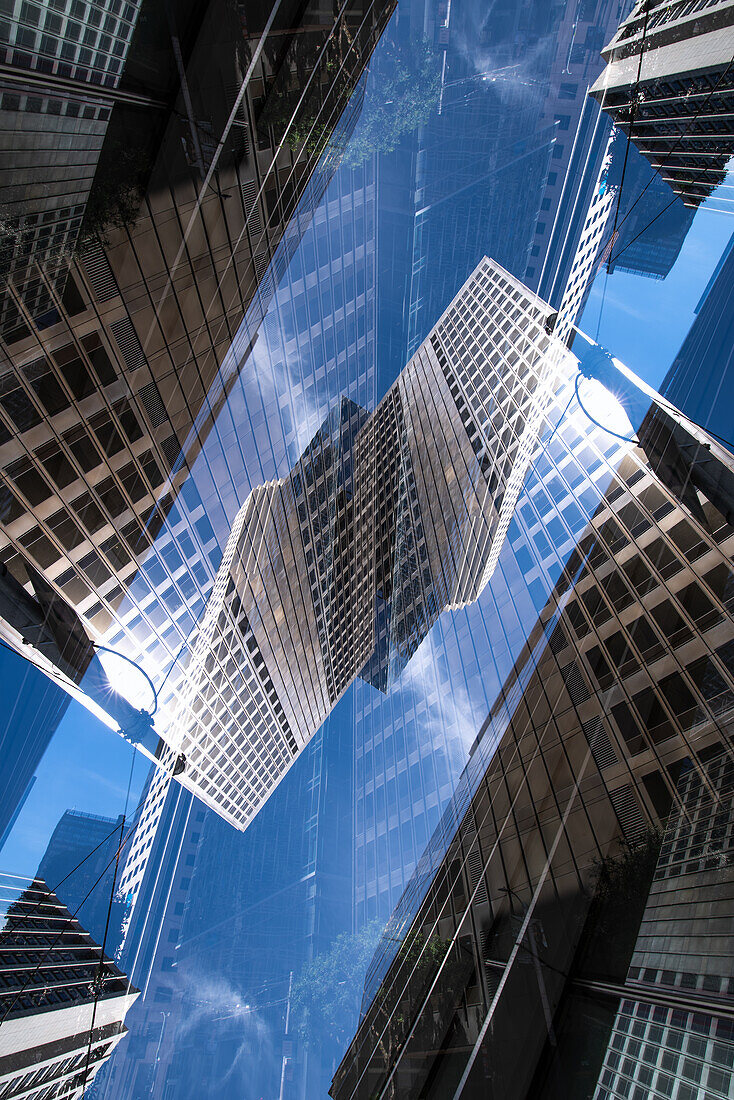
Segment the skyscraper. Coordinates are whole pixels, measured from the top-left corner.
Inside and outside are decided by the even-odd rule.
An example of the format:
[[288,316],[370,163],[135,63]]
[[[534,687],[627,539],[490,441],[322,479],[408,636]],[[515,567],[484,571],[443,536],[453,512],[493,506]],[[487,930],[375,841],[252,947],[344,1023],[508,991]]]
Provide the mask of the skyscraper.
[[[350,752],[348,727],[336,741],[323,727],[311,740],[290,780],[244,835],[191,799],[191,794],[159,770],[150,779],[120,874],[120,890],[131,905],[122,963],[144,992],[128,1019],[132,1041],[121,1057],[113,1059],[100,1084],[105,1100],[145,1094],[157,1099],[173,1088],[178,1095],[195,1095],[203,1072],[213,1096],[224,1078],[258,1094],[278,1094],[284,1056],[288,1061],[283,1095],[291,1100],[317,1095],[330,1075],[331,1062],[320,1068],[320,1051],[291,1035],[281,1051],[289,974],[322,950],[349,921],[350,880],[338,858],[338,839],[349,826],[352,798],[348,761]],[[336,174],[272,303],[254,351],[255,366],[245,392],[249,417],[267,417],[268,437],[248,474],[252,485],[293,464],[335,400],[345,392],[357,404],[373,408],[377,402],[375,333],[376,191],[374,157],[355,168],[342,167]],[[193,1019],[221,1019],[221,996],[228,1006],[220,1042],[187,1025]],[[262,1042],[263,1028],[274,1037],[274,1049]],[[223,860],[229,869],[225,882],[219,872]],[[226,457],[234,465],[231,446]]]
[[[366,984],[363,1021],[333,1083],[337,1100],[361,1096],[576,1096],[595,1086],[616,1015],[603,1006],[638,999],[643,1007],[662,1002],[661,981],[673,1013],[689,1009],[688,980],[661,978],[662,972],[729,976],[732,947],[724,934],[712,951],[711,965],[698,963],[705,912],[694,903],[680,913],[680,939],[670,940],[661,897],[656,914],[645,908],[656,861],[682,845],[660,847],[656,829],[689,827],[695,803],[695,856],[708,852],[709,829],[726,848],[730,827],[718,786],[734,719],[731,530],[729,519],[734,488],[734,468],[726,452],[676,414],[654,411],[626,443],[575,414],[559,421],[571,380],[557,392],[534,463],[539,469],[523,493],[512,538],[513,553],[526,557],[529,582],[534,559],[558,578],[550,597],[476,739],[464,776],[390,922]],[[710,453],[711,486],[687,497],[650,439],[661,414],[683,454]],[[558,553],[579,505],[589,513],[590,524],[572,553]],[[630,962],[644,909],[647,964]],[[728,857],[721,857],[717,889],[726,894]],[[719,1031],[722,1056],[731,1057],[726,1022]],[[590,343],[578,336],[574,347],[584,359]],[[699,1022],[692,1017],[678,1029],[695,1033]]]
[[121,818],[115,819],[75,810],[67,810],[60,818],[53,832],[37,870],[37,877],[48,883],[64,883],[59,888],[66,904],[85,928],[96,940],[101,941],[107,928],[107,951],[112,956],[119,945],[124,908],[119,899],[114,897],[110,906],[110,896],[115,878],[115,855],[118,845],[124,840],[125,832]]
[[2,656],[4,668],[11,670],[17,689],[14,693],[8,692],[0,732],[0,758],[4,761],[0,789],[0,838],[4,839],[34,780],[34,774],[69,704],[69,696],[58,685],[46,680],[39,693],[26,691],[32,673],[19,656],[6,652]]
[[734,55],[734,5],[731,0],[721,0],[705,5],[671,4],[664,0],[641,0],[602,52],[608,64],[590,92],[640,150],[686,205],[696,207],[723,180],[727,162],[734,151],[734,139],[730,119],[734,81],[731,60]]
[[[0,54],[4,65],[0,85],[0,219],[0,279],[11,280],[27,311],[41,322],[53,313],[55,298],[63,298],[71,257],[76,247],[105,138],[142,2],[135,0],[122,8],[114,3],[46,6],[16,2],[4,9],[3,45]],[[0,296],[0,334],[11,338],[21,319],[15,296],[4,292]],[[43,278],[35,264],[44,264]]]
[[[192,653],[178,722],[169,743],[187,759],[182,781],[240,828],[246,825],[357,674],[385,692],[408,661],[442,610],[475,602],[493,571],[517,500],[546,405],[568,351],[552,333],[551,310],[491,260],[484,259],[371,416],[347,399],[334,409],[288,477],[254,490],[237,515]],[[521,364],[513,378],[509,362]]]
[[607,157],[610,123],[586,93],[604,66],[599,50],[632,6],[632,0],[623,0],[619,3],[591,3],[580,5],[566,5],[554,38],[554,54],[549,84],[543,106],[542,121],[553,128],[552,154],[535,229],[524,272],[517,272],[525,284],[557,309],[569,280],[570,268],[579,251],[580,237],[588,211],[598,195],[600,173]]
[[3,987],[0,993],[0,1086],[5,1096],[26,1095],[42,1089],[44,1097],[79,1097],[125,1034],[124,1019],[138,993],[42,879],[36,878],[29,886],[20,887],[5,874],[2,883],[4,922],[0,934],[0,962],[3,974]]
[[734,945],[730,943],[732,872],[732,790],[734,775],[730,749],[707,757],[700,768],[687,761],[678,781],[676,804],[669,815],[647,902],[643,911],[625,984],[626,988],[615,1019],[593,1100],[615,1100],[628,1094],[632,1084],[656,1080],[659,1088],[677,1084],[679,1095],[695,1089],[724,1097],[730,1088],[734,1041],[730,1010],[734,993]]
[[[685,205],[678,196],[672,203],[669,185],[658,176],[652,174],[647,162],[630,149],[622,190],[618,223],[618,235],[610,252],[610,274],[617,270],[657,279],[665,278],[670,272],[679,255],[695,214],[695,210]],[[624,162],[621,141],[615,140],[615,169],[610,178],[611,187],[619,187],[622,182],[621,169]]]

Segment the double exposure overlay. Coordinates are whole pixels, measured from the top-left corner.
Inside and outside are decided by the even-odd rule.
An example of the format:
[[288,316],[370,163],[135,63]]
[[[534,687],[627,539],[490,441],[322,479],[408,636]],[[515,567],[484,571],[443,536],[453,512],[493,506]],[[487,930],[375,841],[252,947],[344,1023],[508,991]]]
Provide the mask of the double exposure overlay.
[[728,1100],[734,1084],[734,0],[0,0],[0,1098],[143,1100]]

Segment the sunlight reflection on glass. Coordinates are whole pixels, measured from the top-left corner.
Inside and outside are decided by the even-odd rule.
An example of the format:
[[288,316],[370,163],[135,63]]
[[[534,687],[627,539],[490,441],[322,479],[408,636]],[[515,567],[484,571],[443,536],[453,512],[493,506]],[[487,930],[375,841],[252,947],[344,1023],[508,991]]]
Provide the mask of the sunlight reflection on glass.
[[598,381],[594,379],[584,379],[578,388],[583,411],[601,427],[614,435],[633,440],[634,430],[623,406],[617,397]]

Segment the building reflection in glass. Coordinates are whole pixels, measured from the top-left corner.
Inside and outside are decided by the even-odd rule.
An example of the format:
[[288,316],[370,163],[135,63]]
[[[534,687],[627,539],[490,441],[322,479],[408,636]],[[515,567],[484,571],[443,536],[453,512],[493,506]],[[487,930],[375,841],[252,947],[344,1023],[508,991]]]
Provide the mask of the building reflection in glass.
[[239,827],[245,826],[357,675],[385,692],[396,679],[442,610],[475,602],[493,573],[523,482],[544,409],[568,353],[552,333],[551,310],[494,263],[485,258],[372,415],[345,399],[334,409],[288,478],[254,489],[236,518],[189,663],[179,726],[170,737],[172,748],[187,758],[183,781]]

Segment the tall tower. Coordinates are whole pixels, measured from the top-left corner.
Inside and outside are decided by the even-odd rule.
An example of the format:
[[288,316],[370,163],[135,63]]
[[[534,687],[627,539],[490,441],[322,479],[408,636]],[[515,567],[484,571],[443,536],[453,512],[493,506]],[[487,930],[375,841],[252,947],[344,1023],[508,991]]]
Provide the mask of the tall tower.
[[[116,86],[107,90],[113,107],[80,230],[85,248],[61,250],[68,269],[63,295],[54,285],[41,254],[28,262],[51,300],[40,314],[10,271],[0,293],[17,320],[5,328],[0,353],[0,509],[3,525],[0,558],[17,580],[26,585],[27,560],[79,611],[94,638],[102,637],[162,678],[187,640],[209,592],[239,500],[242,468],[231,468],[227,485],[208,476],[220,453],[200,453],[206,440],[215,451],[227,430],[217,420],[250,355],[267,306],[332,175],[362,105],[359,91],[352,95],[391,10],[390,5],[350,3],[334,16],[313,3],[295,12],[292,5],[280,6],[271,26],[269,5],[256,10],[213,1],[192,13],[182,4],[161,37],[149,21]],[[290,83],[300,65],[310,70],[302,95],[293,100]],[[31,149],[30,164],[16,164],[18,178],[42,170]],[[202,497],[190,473],[198,457],[206,488]],[[161,712],[176,690],[178,667],[168,679]],[[139,150],[142,161],[125,170],[129,148]],[[63,79],[88,92],[77,70]]]
[[181,780],[238,827],[245,827],[356,676],[386,692],[443,609],[474,603],[491,576],[512,517],[544,411],[569,354],[552,330],[551,310],[490,259],[482,261],[371,416],[346,399],[335,408],[288,477],[253,490],[235,520],[187,670],[187,688],[170,742],[172,749],[185,755],[187,767]]
[[733,234],[695,309],[696,317],[661,386],[661,394],[697,422],[716,435],[717,439],[730,449],[734,449],[734,419],[729,402],[724,398],[734,385],[734,236]]

